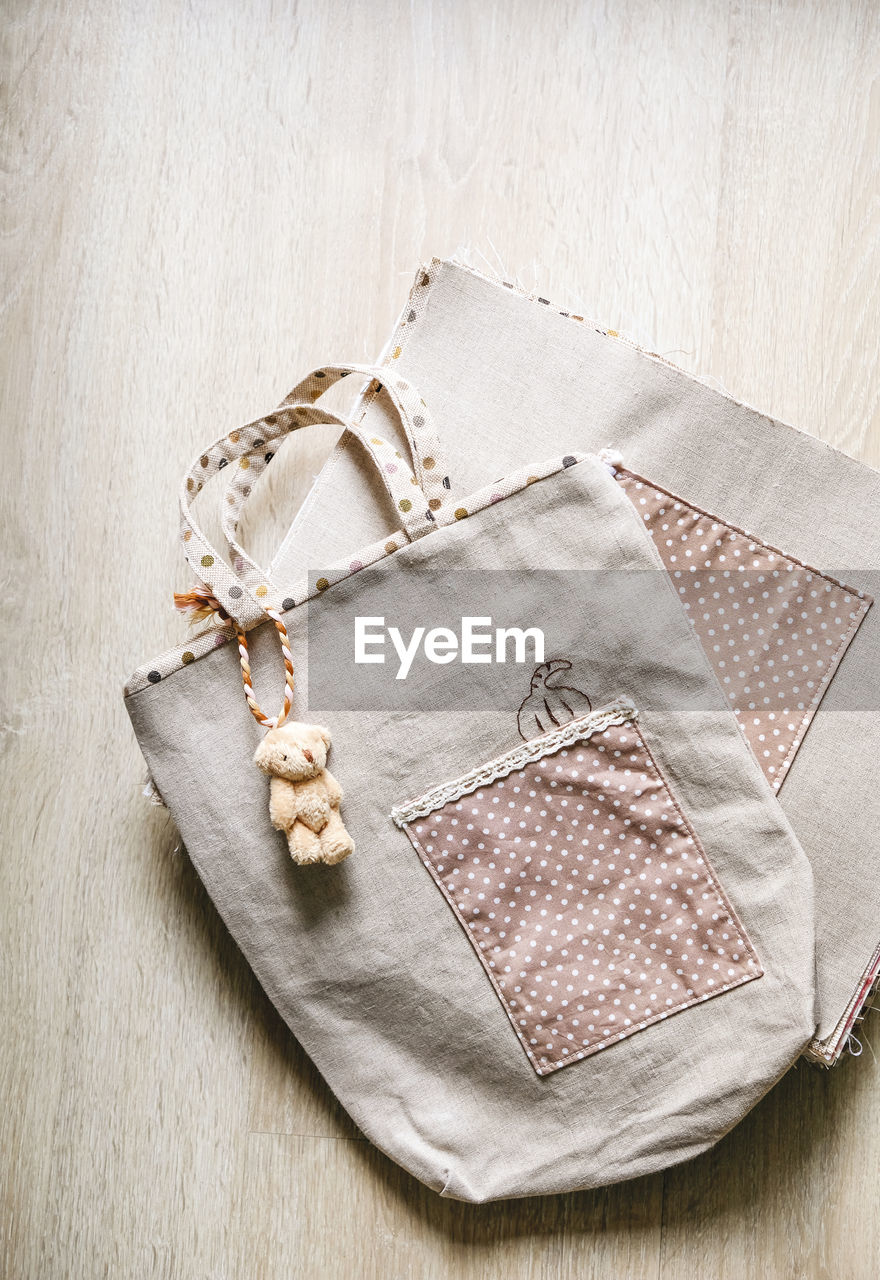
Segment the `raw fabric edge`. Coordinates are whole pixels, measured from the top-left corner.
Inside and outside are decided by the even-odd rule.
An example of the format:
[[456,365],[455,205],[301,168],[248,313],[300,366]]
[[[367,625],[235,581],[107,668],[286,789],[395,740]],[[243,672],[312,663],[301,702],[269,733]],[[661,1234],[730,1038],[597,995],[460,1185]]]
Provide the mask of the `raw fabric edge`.
[[869,1011],[868,1003],[874,994],[880,990],[880,943],[876,949],[847,1008],[832,1034],[823,1041],[814,1039],[809,1044],[803,1055],[809,1062],[829,1068],[840,1060],[849,1041],[855,1026],[862,1022]]
[[663,356],[644,347],[631,337],[588,317],[574,314],[540,295],[528,291],[518,284],[486,273],[457,258],[445,259],[433,258],[431,266],[453,266],[470,274],[497,288],[508,289],[527,301],[545,305],[559,315],[584,324],[596,332],[626,345],[648,360],[665,366],[695,383],[716,393],[730,402],[763,418],[778,424],[819,444],[832,453],[843,457],[880,475],[879,469],[812,433],[732,394],[720,385],[715,387],[708,379],[713,375],[698,375]]

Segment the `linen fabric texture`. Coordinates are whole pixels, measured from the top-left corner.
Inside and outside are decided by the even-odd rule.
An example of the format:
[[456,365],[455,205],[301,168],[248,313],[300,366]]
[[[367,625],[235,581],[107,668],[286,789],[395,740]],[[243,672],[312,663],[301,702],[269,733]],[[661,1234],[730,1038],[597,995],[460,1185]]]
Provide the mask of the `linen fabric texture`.
[[[125,703],[150,770],[210,896],[262,985],[353,1119],[376,1145],[440,1194],[471,1201],[557,1192],[637,1177],[686,1159],[710,1147],[755,1104],[805,1048],[815,1030],[813,886],[810,865],[744,738],[647,531],[606,465],[593,456],[567,453],[471,496],[458,485],[430,531],[409,540],[398,532],[374,558],[352,555],[283,614],[298,675],[292,718],[329,720],[333,735],[331,767],[345,790],[343,814],[358,851],[339,867],[295,868],[269,820],[267,782],[251,762],[260,734],[242,695],[235,645],[211,643],[179,650],[138,671],[129,684]],[[534,613],[552,613],[550,644],[571,661],[571,680],[598,708],[625,696],[638,711],[639,750],[650,752],[653,782],[682,814],[679,838],[700,841],[700,893],[674,910],[711,910],[701,929],[740,922],[749,980],[690,1004],[543,1076],[535,1071],[464,929],[391,811],[521,744],[516,713],[528,691],[528,668],[512,663],[480,667],[472,675],[478,696],[454,697],[459,677],[451,666],[438,670],[434,697],[398,716],[337,707],[327,718],[304,701],[307,649],[319,618],[369,608],[376,595],[428,617],[464,571],[516,573],[535,587]],[[586,570],[645,575],[646,590],[621,595],[621,607],[610,611],[603,597],[555,591],[549,612],[544,593],[554,574]],[[276,631],[264,624],[250,633],[251,666],[259,682],[278,670]],[[330,627],[323,632],[323,663],[343,667],[351,655]],[[645,763],[641,757],[624,799],[635,805]],[[632,840],[637,869],[661,853]],[[693,956],[712,964],[711,937],[702,935]],[[620,824],[646,822],[644,813],[621,809]],[[289,576],[276,570],[267,581],[270,598]],[[708,867],[716,901],[707,903]]]
[[[806,566],[842,578],[845,587],[861,594],[858,623],[831,664],[833,670],[795,754],[786,760],[778,797],[813,867],[816,899],[817,1028],[807,1056],[827,1065],[836,1060],[880,970],[880,894],[876,872],[880,848],[880,799],[876,763],[880,755],[880,608],[867,608],[880,564],[880,474],[841,452],[712,389],[665,361],[547,301],[484,277],[460,264],[436,260],[417,272],[412,290],[383,357],[386,366],[411,380],[432,407],[454,492],[465,493],[518,465],[541,440],[543,449],[617,450],[629,471]],[[390,524],[350,440],[344,436],[277,554],[273,569],[283,579],[300,563],[327,563],[351,543],[379,537]],[[390,421],[384,395],[368,395],[362,406],[363,425],[383,427]],[[333,514],[344,503],[349,514],[345,527],[334,526]]]
[[466,931],[537,1074],[542,1075],[579,1061],[689,1006],[763,975],[749,940],[707,863],[698,839],[679,808],[639,732],[636,708],[620,701],[533,740],[528,760],[519,747],[493,763],[490,782],[467,777],[393,812]]

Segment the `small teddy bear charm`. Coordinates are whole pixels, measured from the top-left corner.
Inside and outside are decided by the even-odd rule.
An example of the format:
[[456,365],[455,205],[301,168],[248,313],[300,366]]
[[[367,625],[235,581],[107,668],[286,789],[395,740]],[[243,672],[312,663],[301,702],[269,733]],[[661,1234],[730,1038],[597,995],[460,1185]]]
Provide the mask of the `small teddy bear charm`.
[[254,761],[262,771],[270,776],[270,818],[273,826],[286,834],[291,858],[299,865],[318,863],[337,864],[354,852],[354,842],[344,826],[339,810],[343,794],[338,782],[324,767],[331,742],[329,731],[320,726],[291,722],[268,731],[255,752]]

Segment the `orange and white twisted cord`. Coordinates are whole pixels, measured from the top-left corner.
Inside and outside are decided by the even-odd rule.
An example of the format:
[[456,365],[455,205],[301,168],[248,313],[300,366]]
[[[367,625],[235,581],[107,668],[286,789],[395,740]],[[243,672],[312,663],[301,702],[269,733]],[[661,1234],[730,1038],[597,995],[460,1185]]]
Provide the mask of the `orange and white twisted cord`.
[[[257,703],[252,684],[246,633],[236,627],[243,685],[247,702],[253,716],[263,727],[274,728],[284,723],[291,709],[294,686],[294,670],[287,629],[280,614],[273,609],[265,609],[267,616],[271,618],[279,633],[285,668],[285,687],[283,707],[276,717],[267,717]],[[191,623],[208,619],[214,620],[222,625],[228,625],[232,620],[211,591],[204,584],[198,583],[188,592],[174,594],[175,607],[180,611],[189,614]]]
[[267,717],[257,702],[252,685],[246,634],[236,627],[243,685],[247,702],[253,716],[262,725],[267,728],[275,728],[284,723],[291,709],[294,686],[294,673],[292,657],[289,647],[289,636],[281,615],[275,610],[267,609],[266,613],[272,620],[279,634],[285,669],[285,685],[283,706],[281,712],[275,717]]

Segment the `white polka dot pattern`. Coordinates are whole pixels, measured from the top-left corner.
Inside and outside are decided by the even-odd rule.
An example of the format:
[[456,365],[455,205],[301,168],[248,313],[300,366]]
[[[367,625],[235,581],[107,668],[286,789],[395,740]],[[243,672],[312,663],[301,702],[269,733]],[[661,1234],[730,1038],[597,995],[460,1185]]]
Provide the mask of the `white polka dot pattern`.
[[715,516],[709,515],[626,469],[617,468],[615,476],[641,516],[670,575],[758,762],[775,790],[781,786],[819,704],[872,601],[869,596],[807,566]]
[[592,736],[588,741],[560,749],[408,823],[404,829],[466,931],[537,1074],[546,1075],[693,1005],[762,975],[755,953],[635,725],[627,722]]

